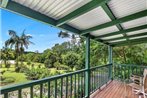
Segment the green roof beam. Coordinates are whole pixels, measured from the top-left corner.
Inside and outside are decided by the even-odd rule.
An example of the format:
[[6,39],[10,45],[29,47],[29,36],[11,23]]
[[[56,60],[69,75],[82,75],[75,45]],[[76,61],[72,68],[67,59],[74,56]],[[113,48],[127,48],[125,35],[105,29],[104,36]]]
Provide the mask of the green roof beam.
[[[110,18],[112,20],[116,20],[117,19],[107,4],[106,4],[102,5],[102,7],[103,9]],[[123,28],[120,24],[116,24],[116,26],[120,31],[124,29]],[[125,40],[129,40],[127,37],[126,33],[123,34],[123,36],[127,39]]]
[[[55,26],[54,27],[56,26],[56,22],[58,22],[52,18],[49,17],[33,10],[29,8],[19,4],[13,1],[9,1],[8,5],[4,9],[8,10],[21,15],[26,16],[32,19],[45,23],[51,26]],[[78,34],[81,32],[81,31],[66,24],[64,25],[58,27],[58,28],[71,32]]]
[[98,36],[94,39],[99,39],[100,38],[112,36],[120,34],[127,33],[139,30],[146,29],[147,27],[147,25],[143,25],[136,27],[123,30],[115,32],[114,32],[107,34],[99,36]]
[[113,47],[120,46],[131,45],[143,43],[147,43],[147,37],[142,37],[144,38],[133,39],[128,41],[124,41],[112,43],[109,45],[115,46]]
[[81,35],[87,34],[88,33],[92,31],[94,31],[105,28],[115,25],[129,21],[134,20],[138,18],[144,17],[147,16],[147,10],[145,10],[140,12],[127,16],[126,16],[122,18],[111,21],[103,24],[99,25],[96,26],[82,31]]
[[110,0],[92,0],[92,1],[86,4],[79,8],[67,15],[57,21],[57,26],[60,26],[75,18],[93,9],[104,4],[108,2]]
[[[127,38],[131,38],[135,37],[146,36],[147,34],[147,32],[143,32],[145,33],[134,34],[136,35],[131,35],[127,36]],[[126,37],[119,37],[115,38],[106,40],[103,41],[105,42],[117,40],[126,39]]]
[[113,46],[113,47],[117,47],[130,45],[135,45],[140,44],[147,43],[147,40],[144,41],[134,42],[121,44]]
[[[110,18],[112,20],[116,20],[116,18],[111,10],[107,4],[103,4],[102,7],[103,9]],[[120,24],[116,24],[117,28],[120,30],[122,30],[123,29]]]

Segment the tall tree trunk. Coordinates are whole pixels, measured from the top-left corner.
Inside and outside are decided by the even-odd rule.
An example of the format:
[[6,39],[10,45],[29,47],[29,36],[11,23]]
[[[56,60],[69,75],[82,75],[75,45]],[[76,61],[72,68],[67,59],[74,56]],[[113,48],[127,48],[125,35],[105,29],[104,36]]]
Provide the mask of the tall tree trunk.
[[17,43],[15,47],[16,59],[16,67],[18,67],[18,62],[19,50],[18,45]]
[[20,54],[21,58],[21,65],[23,65],[23,45],[21,44]]

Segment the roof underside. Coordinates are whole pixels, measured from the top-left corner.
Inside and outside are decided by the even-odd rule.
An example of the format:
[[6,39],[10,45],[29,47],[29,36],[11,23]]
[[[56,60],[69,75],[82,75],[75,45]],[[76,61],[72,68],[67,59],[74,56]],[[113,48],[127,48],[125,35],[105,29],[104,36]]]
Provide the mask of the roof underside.
[[147,41],[147,1],[145,0],[1,0],[1,7],[3,8],[23,15],[40,21],[51,25],[62,29],[71,32],[85,36],[90,35],[92,40],[93,39],[103,43],[114,46],[119,46],[131,44],[135,44],[146,43]]

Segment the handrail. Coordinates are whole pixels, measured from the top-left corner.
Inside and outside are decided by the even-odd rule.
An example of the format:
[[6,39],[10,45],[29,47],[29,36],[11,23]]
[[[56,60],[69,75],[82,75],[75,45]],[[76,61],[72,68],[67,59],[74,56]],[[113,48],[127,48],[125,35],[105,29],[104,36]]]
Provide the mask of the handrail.
[[146,67],[147,69],[147,66],[142,65],[128,64],[114,64],[113,67],[113,77],[115,78],[119,78],[123,80],[125,79],[129,79],[132,74],[144,75],[143,74],[143,72]]
[[52,81],[59,78],[65,77],[76,74],[86,71],[86,69],[82,69],[82,70],[77,71],[64,74],[60,75],[58,75],[54,76],[41,79],[32,81],[30,82],[25,83],[21,84],[14,85],[10,86],[6,86],[6,87],[0,89],[2,95],[3,94],[6,92],[13,91],[20,89],[29,87],[30,85],[33,86],[38,84],[43,83],[50,81]]
[[[47,93],[48,91],[48,96],[51,96],[51,92],[50,94],[51,89],[54,90],[54,97],[57,98],[58,94],[59,93],[57,89],[60,89],[60,96],[68,96],[72,97],[74,95],[74,97],[76,96],[80,96],[80,98],[84,97],[85,95],[85,90],[84,88],[86,83],[85,78],[85,72],[89,70],[87,69],[83,69],[81,70],[64,74],[60,75],[58,75],[42,79],[29,82],[17,85],[15,85],[4,87],[0,89],[1,91],[1,95],[4,95],[5,98],[9,98],[8,95],[9,92],[18,91],[18,98],[21,98],[22,94],[22,90],[26,88],[27,90],[29,87],[30,91],[31,98],[33,98],[34,95],[32,94],[34,93],[33,90],[34,89],[33,87],[37,85],[38,86],[40,87],[40,97],[42,98],[43,94],[43,90],[44,84],[48,83],[48,88]],[[90,92],[92,93],[110,80],[109,75],[110,77],[109,73],[110,71],[109,66],[113,65],[111,64],[106,65],[93,67],[89,69],[90,71],[90,77],[91,83],[88,85],[91,85]],[[60,87],[60,88],[58,87],[59,85]],[[70,93],[69,91],[70,88]],[[52,83],[52,87],[51,85]],[[72,91],[73,89],[74,91]],[[72,93],[74,92],[74,94]],[[64,89],[66,90],[63,90]],[[77,90],[79,91],[76,91]],[[80,92],[82,93],[79,93]]]
[[115,65],[124,66],[128,66],[141,67],[147,67],[147,65],[143,65],[131,64],[113,64]]
[[113,64],[106,64],[108,65],[104,65],[92,67],[91,66],[90,70],[98,68],[100,68],[112,65]]

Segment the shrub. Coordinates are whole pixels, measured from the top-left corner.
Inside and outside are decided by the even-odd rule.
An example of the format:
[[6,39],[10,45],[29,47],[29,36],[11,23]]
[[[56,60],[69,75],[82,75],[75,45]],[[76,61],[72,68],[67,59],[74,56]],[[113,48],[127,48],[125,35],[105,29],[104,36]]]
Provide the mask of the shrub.
[[2,85],[6,84],[4,85],[15,82],[15,78],[11,77],[8,77],[4,78],[1,82]]
[[6,63],[5,68],[6,66],[7,70],[10,68],[11,64],[10,63]]
[[44,61],[45,67],[50,68],[54,66],[51,64],[49,59],[47,59]]
[[63,65],[58,66],[58,70],[70,70],[70,67],[62,64]]
[[25,66],[21,66],[20,68],[20,72],[23,73],[25,73],[29,71],[29,68]]
[[31,62],[29,61],[28,60],[27,65],[31,65]]
[[33,80],[35,80],[47,77],[48,76],[50,76],[50,74],[48,70],[49,69],[43,68],[38,68],[36,69],[35,68],[28,70],[26,73],[26,74],[28,78],[28,79]]
[[19,66],[18,65],[15,69],[15,72],[20,72],[21,67]]

